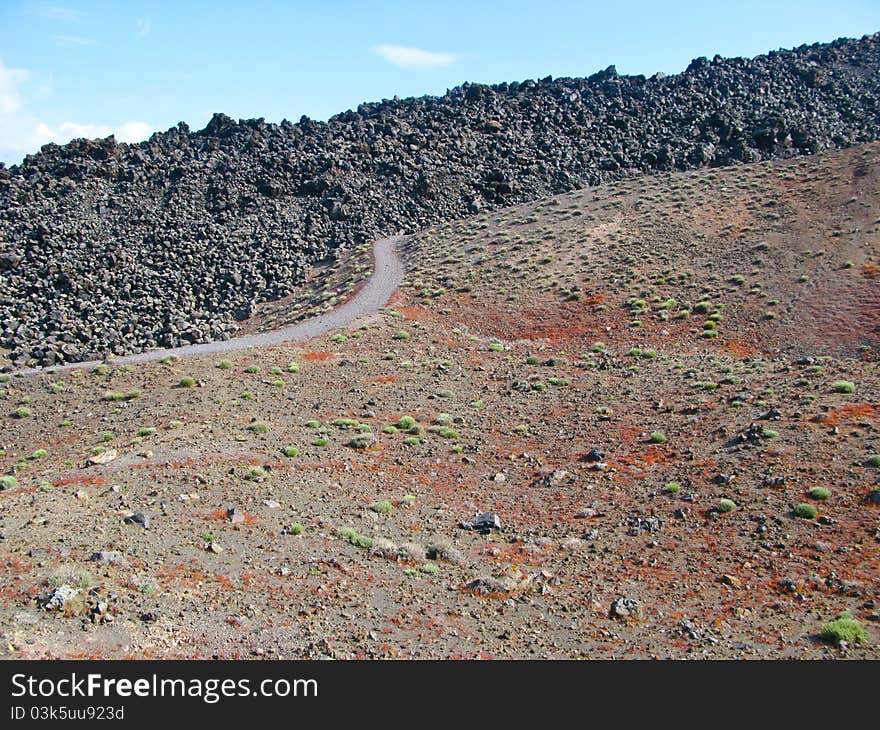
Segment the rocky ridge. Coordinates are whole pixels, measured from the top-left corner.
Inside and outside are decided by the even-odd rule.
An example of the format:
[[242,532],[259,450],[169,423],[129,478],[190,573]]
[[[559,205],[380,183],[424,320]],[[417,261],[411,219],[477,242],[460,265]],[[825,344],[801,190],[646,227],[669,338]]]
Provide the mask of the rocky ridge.
[[751,59],[698,58],[679,75],[622,76],[612,67],[586,78],[557,78],[492,85],[465,84],[440,96],[365,103],[322,124],[304,117],[298,123],[232,119],[218,113],[202,131],[193,132],[183,123],[140,144],[119,144],[112,138],[47,146],[18,165],[0,169],[0,343],[15,366],[46,365],[227,338],[257,303],[282,298],[303,281],[311,265],[371,239],[610,180],[661,171],[727,165],[844,147],[880,139],[880,34],[774,52]]

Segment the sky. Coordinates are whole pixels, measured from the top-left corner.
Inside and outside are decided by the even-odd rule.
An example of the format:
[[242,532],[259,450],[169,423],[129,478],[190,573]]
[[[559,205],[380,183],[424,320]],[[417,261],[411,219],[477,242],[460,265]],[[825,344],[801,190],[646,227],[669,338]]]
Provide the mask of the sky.
[[586,76],[613,64],[624,74],[678,73],[697,56],[753,56],[770,50],[880,32],[880,0],[772,0],[727,2],[557,1],[505,0],[501,2],[402,0],[309,0],[249,0],[245,2],[174,0],[0,0],[0,161],[13,165],[48,142],[63,143],[77,137],[102,137],[114,132],[119,141],[139,141],[184,121],[194,130],[202,128],[216,111],[232,117],[298,121],[303,114],[319,121],[368,101],[442,93],[466,81],[486,83],[567,76]]

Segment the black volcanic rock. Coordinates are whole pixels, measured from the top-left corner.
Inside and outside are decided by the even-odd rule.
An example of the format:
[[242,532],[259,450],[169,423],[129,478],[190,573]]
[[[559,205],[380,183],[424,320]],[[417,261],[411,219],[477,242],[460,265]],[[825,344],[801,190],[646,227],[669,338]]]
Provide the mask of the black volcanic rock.
[[562,78],[487,85],[465,84],[446,95],[366,103],[322,123],[303,118],[298,124],[232,119],[219,113],[198,133],[182,124],[137,145],[119,144],[112,138],[46,146],[19,165],[0,169],[0,346],[10,349],[18,366],[80,360],[96,353],[129,353],[155,345],[167,346],[225,338],[256,303],[285,296],[303,279],[310,264],[387,233],[416,230],[434,223],[627,176],[801,155],[880,139],[880,35],[774,52],[752,59],[698,58],[680,75],[622,76],[612,67],[586,78]]

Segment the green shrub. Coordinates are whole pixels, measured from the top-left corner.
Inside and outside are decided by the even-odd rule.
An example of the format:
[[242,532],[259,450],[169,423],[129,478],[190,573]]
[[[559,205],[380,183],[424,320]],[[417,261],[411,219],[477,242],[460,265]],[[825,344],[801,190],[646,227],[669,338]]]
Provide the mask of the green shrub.
[[145,437],[153,435],[157,432],[157,429],[153,427],[145,427],[138,430],[137,435],[141,437]]
[[814,499],[821,500],[827,500],[831,494],[830,490],[824,487],[814,487],[809,490],[809,496]]
[[244,477],[249,480],[257,480],[265,478],[269,475],[267,471],[264,467],[258,465],[249,467]]
[[316,429],[320,428],[320,422],[316,420],[309,420],[303,425],[307,428],[312,429]]
[[294,536],[299,536],[305,533],[305,527],[300,523],[295,523],[290,526],[288,533]]
[[665,434],[659,431],[651,432],[650,439],[654,443],[661,444],[666,442],[667,438]]
[[23,419],[29,417],[31,414],[31,410],[24,406],[20,406],[12,412],[12,417],[19,419]]
[[323,437],[319,437],[312,441],[311,444],[313,446],[320,447],[324,447],[328,445],[328,439]]
[[676,494],[680,492],[681,488],[681,483],[673,481],[673,482],[667,482],[664,488],[664,491],[671,494]]
[[36,460],[44,458],[48,455],[48,451],[42,448],[34,451],[32,455],[29,458],[33,460]]
[[260,421],[255,421],[248,425],[248,430],[254,433],[260,434],[264,434],[268,433],[272,429],[268,423]]
[[856,389],[856,385],[850,381],[840,380],[833,383],[832,387],[835,392],[842,393],[850,394],[854,393]]
[[827,623],[822,629],[821,636],[824,640],[838,644],[843,643],[849,644],[854,642],[863,643],[867,642],[868,638],[866,630],[859,621],[853,618],[850,612],[845,611],[836,619]]
[[184,376],[186,377],[181,378],[178,384],[178,386],[182,388],[187,388],[195,386],[195,379],[189,376]]
[[291,362],[287,367],[287,371],[290,373],[299,373],[300,371],[300,366],[299,364],[295,362]]
[[411,436],[404,439],[404,444],[408,446],[415,446],[421,444],[421,439],[415,436]]
[[359,534],[357,531],[352,528],[343,528],[339,531],[339,535],[353,545],[360,548],[369,549],[373,544],[373,539]]
[[876,468],[880,468],[880,454],[875,454],[868,457],[866,461],[867,465]]
[[224,359],[219,362],[216,367],[222,370],[228,370],[233,368],[233,364],[230,360]]
[[818,511],[816,507],[808,503],[799,503],[794,509],[795,516],[805,519],[815,519],[818,513]]
[[299,453],[297,447],[293,446],[286,446],[283,450],[284,455],[289,458],[293,458],[297,457]]
[[358,450],[367,449],[374,445],[376,441],[374,435],[365,432],[364,434],[356,436],[350,439],[347,445],[351,448]]
[[14,488],[18,486],[18,481],[15,476],[9,475],[2,475],[0,478],[0,490],[10,489]]
[[250,365],[250,366],[245,367],[244,372],[250,374],[256,374],[260,372],[260,368],[258,366],[254,365]]
[[717,507],[717,511],[720,513],[730,513],[736,509],[736,504],[731,499],[723,498],[719,500]]
[[370,504],[368,507],[371,511],[381,514],[385,514],[386,515],[390,513],[392,509],[392,505],[390,501],[386,500],[382,500]]
[[399,419],[398,426],[402,430],[409,430],[415,427],[416,421],[413,417],[409,416],[404,416]]

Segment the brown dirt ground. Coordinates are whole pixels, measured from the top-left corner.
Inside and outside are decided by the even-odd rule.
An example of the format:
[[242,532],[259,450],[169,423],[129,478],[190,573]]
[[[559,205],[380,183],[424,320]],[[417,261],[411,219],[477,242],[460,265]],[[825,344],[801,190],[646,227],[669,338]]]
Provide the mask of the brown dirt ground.
[[[880,453],[880,144],[811,158],[639,179],[574,193],[430,229],[406,240],[407,280],[383,313],[347,333],[306,344],[231,354],[231,369],[218,368],[219,357],[6,379],[0,386],[3,401],[0,471],[18,480],[0,493],[0,657],[634,658],[638,657],[877,658],[880,622],[880,470],[870,459]],[[846,609],[865,626],[868,641],[839,647],[820,640],[822,626]],[[462,530],[459,523],[486,509],[498,513],[504,530],[488,535]],[[82,591],[60,611],[44,611],[38,598],[64,584]],[[300,317],[296,297],[251,326]],[[616,598],[637,599],[640,611],[629,619],[609,615]],[[350,448],[353,420],[375,435],[367,449]],[[364,268],[358,263],[344,284],[335,278],[323,291],[352,290]],[[383,432],[407,414],[416,420],[420,433]],[[119,551],[123,561],[105,566],[89,560],[99,550]],[[100,448],[116,449],[118,457],[103,465],[86,462]],[[122,521],[135,510],[151,513],[148,530]],[[607,452],[602,469],[583,459],[593,447]],[[817,507],[815,520],[794,516],[799,502]],[[298,299],[310,301],[323,284],[314,280]],[[386,515],[369,507],[386,499],[392,506]],[[731,513],[716,511],[722,498],[735,502]],[[829,489],[827,500],[809,496],[815,486]],[[854,384],[852,393],[835,390],[837,380]]]

